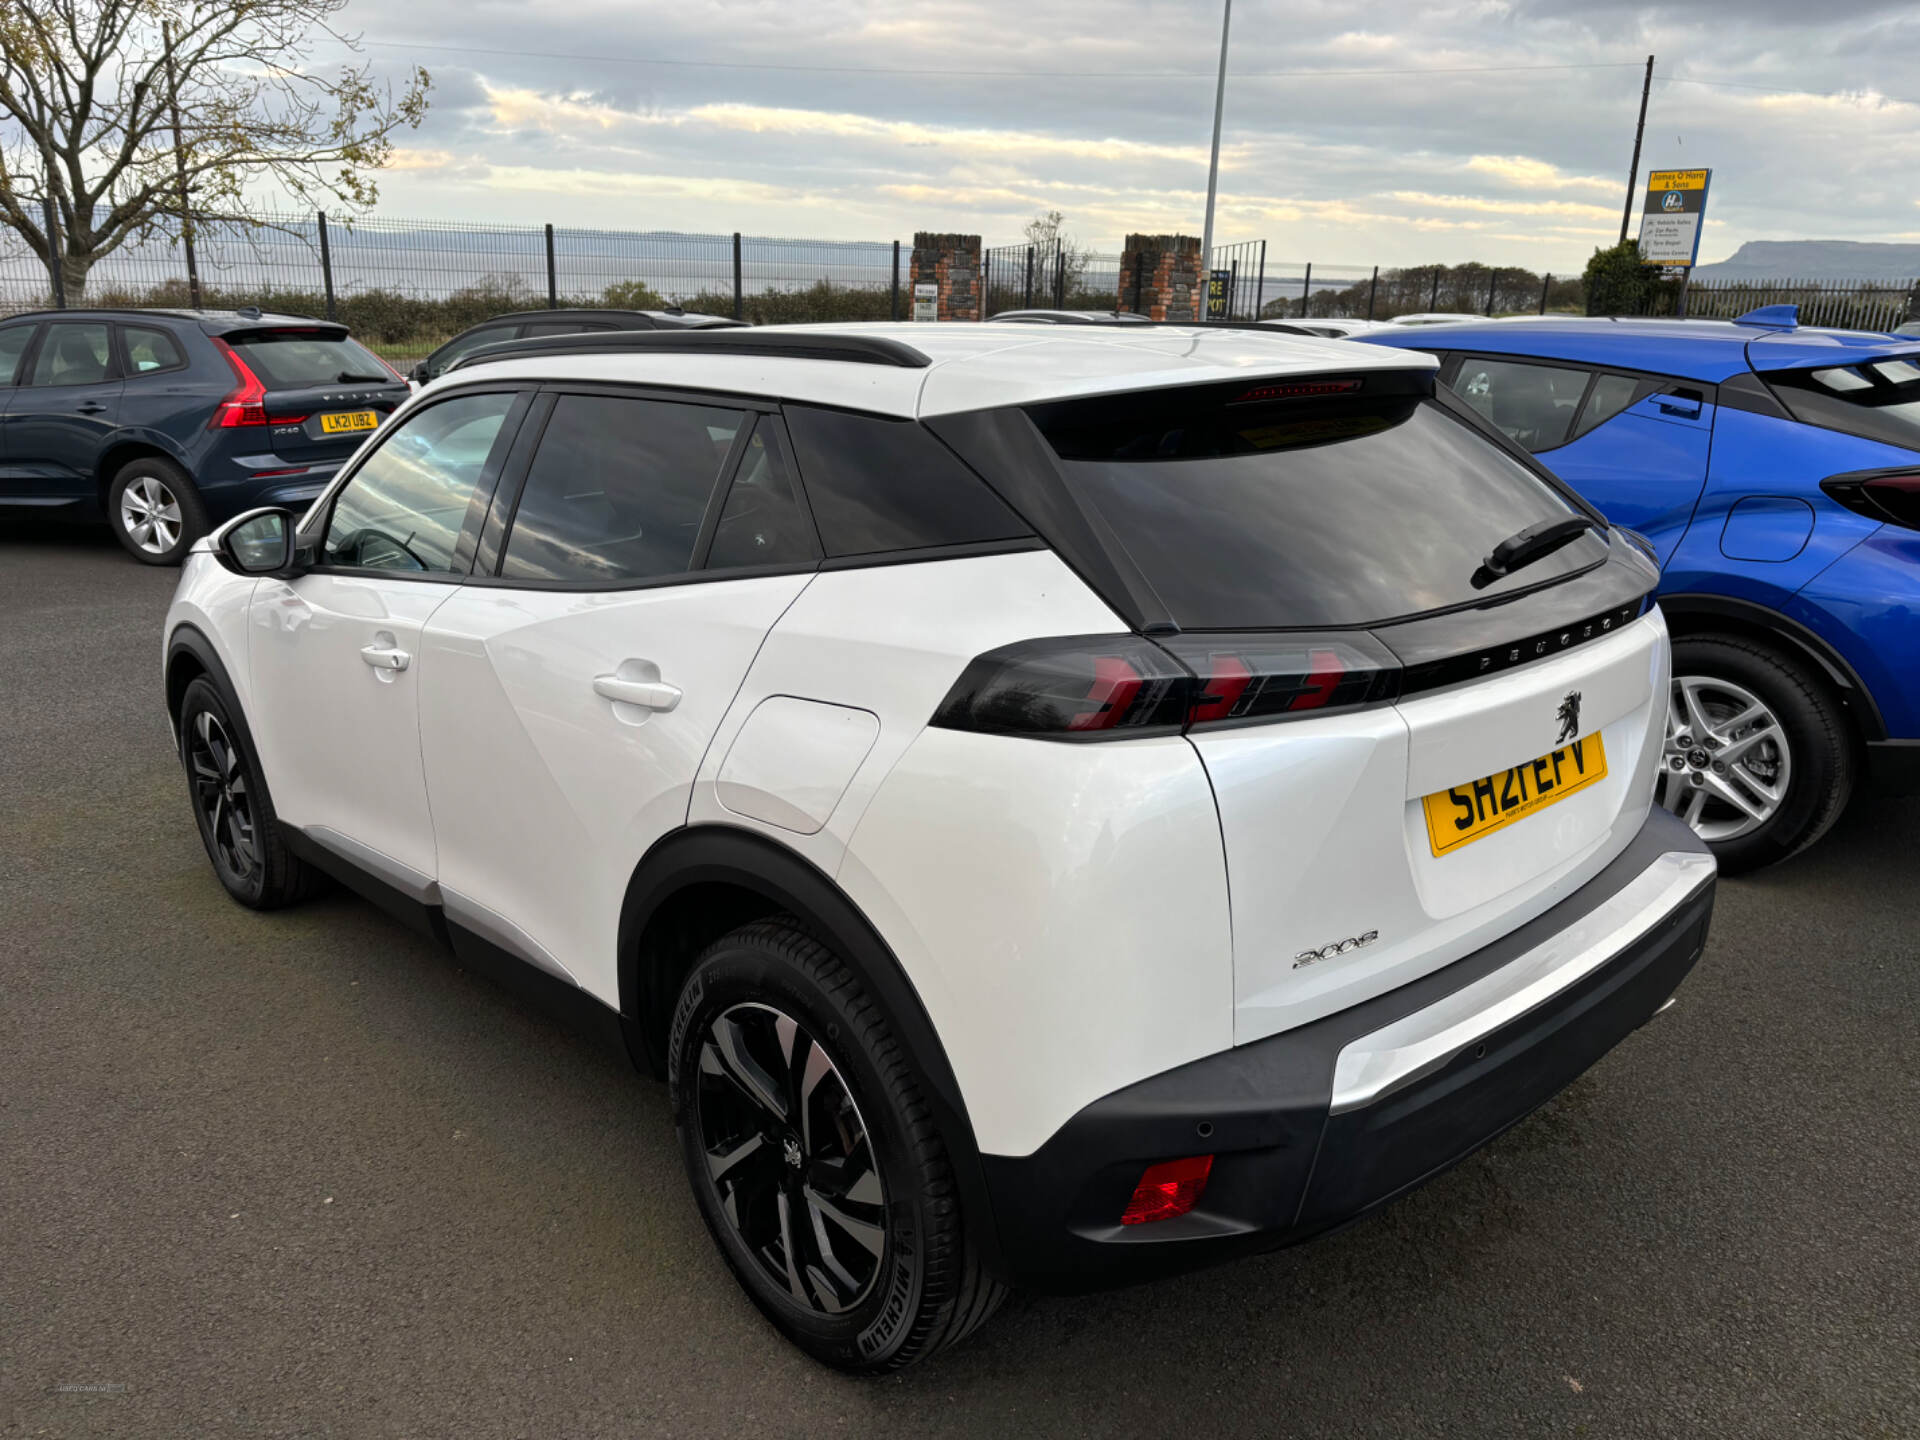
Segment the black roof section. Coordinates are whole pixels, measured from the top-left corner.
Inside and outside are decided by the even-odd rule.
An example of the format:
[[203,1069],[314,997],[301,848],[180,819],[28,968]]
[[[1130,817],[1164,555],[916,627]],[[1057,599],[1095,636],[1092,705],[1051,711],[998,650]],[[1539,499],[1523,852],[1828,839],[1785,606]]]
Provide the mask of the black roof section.
[[489,344],[454,362],[447,373],[480,364],[533,357],[639,353],[726,354],[763,357],[813,359],[925,369],[932,363],[927,355],[904,342],[885,336],[786,331],[770,327],[716,328],[657,331],[623,331],[522,338]]

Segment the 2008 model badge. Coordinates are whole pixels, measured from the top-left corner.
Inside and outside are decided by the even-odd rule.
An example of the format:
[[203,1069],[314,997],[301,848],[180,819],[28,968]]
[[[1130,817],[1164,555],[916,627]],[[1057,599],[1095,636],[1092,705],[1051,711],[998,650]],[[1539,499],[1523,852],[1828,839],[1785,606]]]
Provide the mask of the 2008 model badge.
[[1317,949],[1299,952],[1291,968],[1300,968],[1347,953],[1374,943],[1378,937],[1378,930],[1371,930],[1355,937],[1350,937]]

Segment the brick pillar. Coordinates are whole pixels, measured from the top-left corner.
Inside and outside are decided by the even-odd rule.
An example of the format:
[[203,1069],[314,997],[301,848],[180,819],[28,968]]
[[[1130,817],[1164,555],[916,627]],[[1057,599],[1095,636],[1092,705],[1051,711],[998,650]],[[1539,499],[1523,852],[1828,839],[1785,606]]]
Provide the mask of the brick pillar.
[[1120,265],[1118,300],[1121,310],[1135,310],[1154,319],[1193,321],[1201,319],[1204,282],[1199,239],[1190,236],[1133,234],[1126,237]]
[[981,239],[979,235],[917,233],[914,237],[910,271],[913,284],[933,283],[939,287],[938,319],[942,320],[977,321],[981,319]]

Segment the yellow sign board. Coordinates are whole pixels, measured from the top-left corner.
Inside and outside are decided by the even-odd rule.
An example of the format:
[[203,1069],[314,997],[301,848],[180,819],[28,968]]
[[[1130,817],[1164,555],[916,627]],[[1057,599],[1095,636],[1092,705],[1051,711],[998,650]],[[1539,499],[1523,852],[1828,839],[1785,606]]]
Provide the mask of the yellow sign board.
[[1706,189],[1709,171],[1705,169],[1687,170],[1653,171],[1648,175],[1648,190],[1657,192],[1673,190],[1701,190]]

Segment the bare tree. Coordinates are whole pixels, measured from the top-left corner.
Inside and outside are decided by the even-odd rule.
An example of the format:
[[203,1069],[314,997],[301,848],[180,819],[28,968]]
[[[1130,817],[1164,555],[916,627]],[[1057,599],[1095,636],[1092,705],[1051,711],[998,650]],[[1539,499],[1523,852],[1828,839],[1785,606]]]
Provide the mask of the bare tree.
[[1040,254],[1051,254],[1058,244],[1063,279],[1060,291],[1070,297],[1078,290],[1088,259],[1088,254],[1065,229],[1064,212],[1052,210],[1038,215],[1023,228],[1028,242]]
[[[196,218],[244,218],[243,192],[250,183],[273,181],[303,205],[362,211],[377,198],[373,174],[390,158],[393,133],[424,118],[430,79],[416,66],[401,94],[374,82],[369,65],[349,63],[329,72],[308,64],[315,44],[336,41],[357,57],[359,40],[333,27],[347,0],[0,0],[0,223],[18,233],[45,262],[56,239],[68,299],[80,297],[93,264],[167,217],[186,227]],[[54,201],[57,236],[46,234],[42,195]]]

